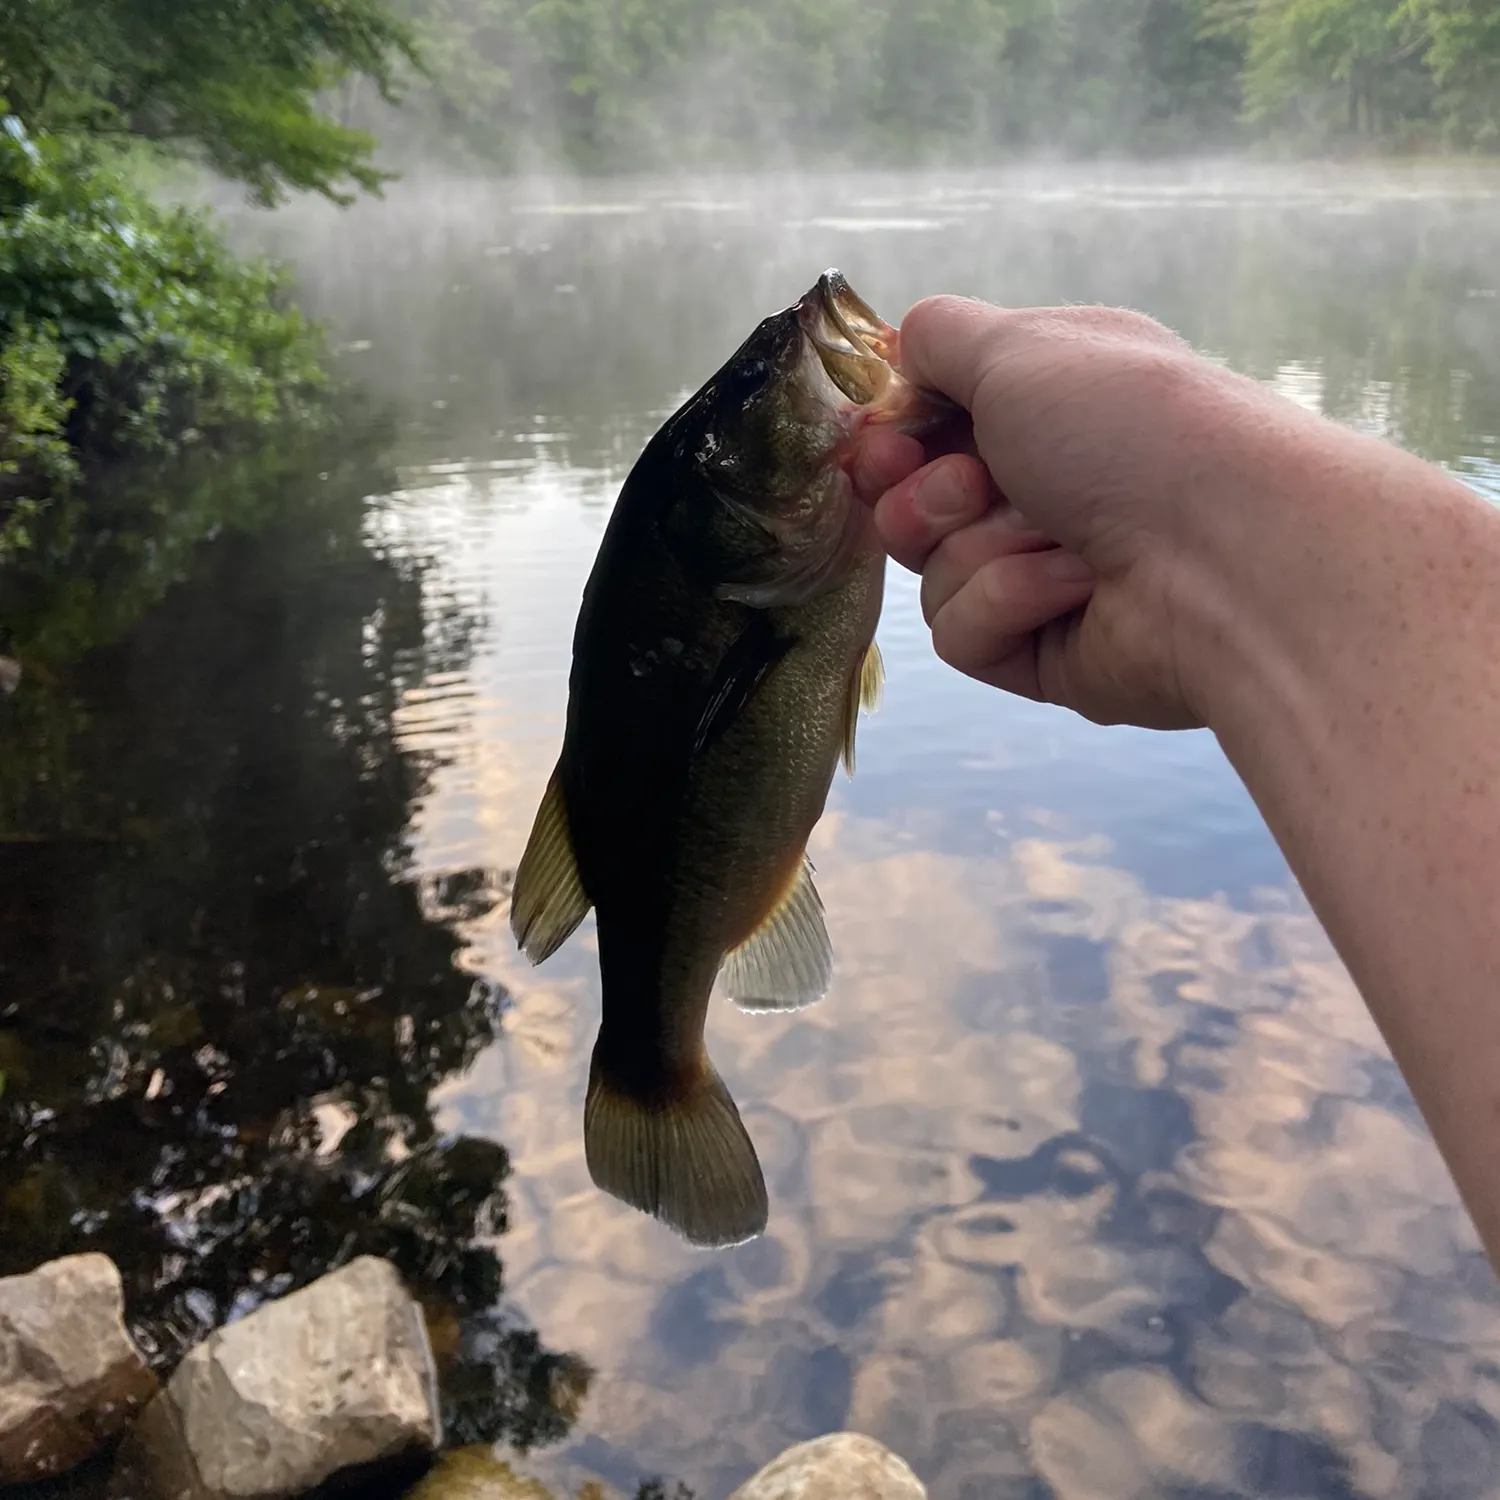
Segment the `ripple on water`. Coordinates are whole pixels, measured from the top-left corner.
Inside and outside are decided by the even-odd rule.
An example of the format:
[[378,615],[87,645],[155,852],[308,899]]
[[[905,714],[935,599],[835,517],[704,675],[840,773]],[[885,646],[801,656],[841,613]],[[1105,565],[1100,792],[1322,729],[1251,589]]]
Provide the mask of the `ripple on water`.
[[[517,960],[500,910],[465,922],[466,964],[512,992],[504,1039],[443,1092],[443,1121],[489,1132],[513,1153],[508,1292],[555,1346],[578,1348],[600,1371],[574,1436],[551,1459],[560,1478],[676,1473],[716,1496],[793,1438],[842,1422],[876,1434],[912,1459],[936,1500],[1206,1500],[1255,1495],[1447,1500],[1493,1492],[1500,1347],[1496,1287],[1379,1035],[1210,740],[1098,731],[1039,705],[1006,704],[935,663],[910,578],[893,570],[881,636],[891,679],[884,709],[861,729],[860,777],[838,785],[813,847],[838,965],[825,1002],[797,1016],[744,1018],[716,1003],[708,1041],[760,1147],[773,1195],[768,1238],[706,1259],[591,1189],[578,1126],[599,999],[590,927],[538,973]],[[462,227],[433,210],[340,245],[339,277],[316,282],[347,334],[379,346],[370,375],[416,411],[402,489],[371,523],[393,545],[436,557],[432,596],[485,611],[463,668],[414,684],[401,713],[407,743],[442,762],[412,824],[419,871],[512,870],[556,749],[577,596],[624,471],[647,434],[765,308],[783,305],[823,263],[844,263],[881,309],[949,284],[1009,303],[1109,300],[1141,306],[1298,401],[1423,447],[1496,499],[1500,312],[1487,296],[1500,237],[1493,177],[1213,168],[1197,172],[959,174],[786,184],[674,182],[515,207],[502,196],[468,202]]]

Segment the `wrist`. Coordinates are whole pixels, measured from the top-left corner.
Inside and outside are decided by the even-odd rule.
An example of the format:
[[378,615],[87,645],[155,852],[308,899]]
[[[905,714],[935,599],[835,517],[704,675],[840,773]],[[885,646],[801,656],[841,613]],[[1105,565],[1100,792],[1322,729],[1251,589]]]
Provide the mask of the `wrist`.
[[1491,679],[1492,628],[1500,629],[1500,514],[1456,480],[1419,459],[1264,394],[1230,419],[1232,433],[1224,471],[1234,477],[1190,506],[1179,555],[1183,612],[1192,644],[1184,669],[1184,686],[1198,715],[1231,750],[1238,738],[1276,723],[1305,737],[1360,734],[1365,720],[1387,703],[1453,690],[1445,679],[1477,672]]

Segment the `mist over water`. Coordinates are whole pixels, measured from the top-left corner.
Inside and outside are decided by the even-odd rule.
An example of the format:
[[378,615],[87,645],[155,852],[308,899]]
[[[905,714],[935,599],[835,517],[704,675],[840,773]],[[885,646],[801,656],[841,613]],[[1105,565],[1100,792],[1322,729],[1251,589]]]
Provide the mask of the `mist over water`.
[[[890,676],[884,708],[861,728],[859,776],[838,781],[813,847],[839,966],[829,999],[796,1017],[710,1016],[709,1045],[759,1145],[773,1200],[768,1236],[725,1255],[699,1255],[590,1187],[579,1126],[599,993],[590,928],[536,972],[514,954],[502,906],[462,929],[467,964],[513,993],[501,1037],[441,1093],[449,1125],[504,1141],[514,1157],[506,1293],[552,1344],[581,1352],[600,1372],[571,1439],[535,1464],[560,1479],[667,1472],[717,1496],[786,1443],[846,1424],[878,1435],[910,1459],[937,1499],[1156,1495],[1481,1496],[1500,1486],[1500,1296],[1428,1138],[1378,1037],[1244,793],[1208,737],[1100,729],[967,683],[932,659],[909,577],[893,572],[880,637]],[[507,186],[421,176],[346,216],[302,207],[255,228],[297,266],[311,306],[344,339],[346,365],[398,409],[401,488],[371,500],[370,527],[436,556],[441,593],[484,620],[470,665],[407,696],[401,731],[442,763],[415,818],[417,867],[513,869],[560,738],[573,613],[616,489],[650,431],[762,317],[836,263],[887,317],[936,289],[1019,303],[1101,300],[1145,309],[1208,351],[1310,405],[1432,457],[1500,499],[1500,176],[1483,168],[1287,170],[1211,164],[1121,171],[537,181]]]
[[511,184],[418,171],[377,202],[344,212],[313,202],[238,223],[245,234],[294,260],[309,308],[371,346],[350,352],[348,371],[409,410],[418,396],[446,403],[405,426],[405,442],[429,430],[437,447],[483,457],[522,421],[543,413],[572,444],[600,441],[602,417],[647,435],[653,419],[704,378],[767,310],[788,303],[824,264],[837,262],[890,318],[931,290],[951,290],[1014,304],[1099,301],[1141,307],[1208,352],[1327,410],[1480,476],[1494,457],[1497,295],[1491,266],[1496,169],[1460,161],[1444,168],[1337,163],[1296,169],[1212,162],[1093,170],[1040,164],[1003,174],[770,174],[688,178],[534,178]]
[[425,169],[348,212],[302,202],[268,217],[225,209],[235,239],[291,260],[308,309],[329,325],[343,370],[391,421],[388,442],[353,421],[310,474],[289,474],[197,554],[165,596],[62,681],[29,683],[0,727],[0,793],[24,837],[3,852],[0,1152],[17,1168],[0,1201],[0,1274],[90,1240],[121,1260],[137,1329],[157,1356],[363,1248],[394,1257],[431,1309],[459,1439],[540,1442],[525,1467],[558,1485],[666,1474],[713,1500],[793,1441],[848,1425],[893,1445],[941,1500],[1299,1497],[1474,1500],[1500,1493],[1500,1291],[1396,1069],[1247,797],[1209,736],[1106,729],[981,688],[933,659],[910,576],[892,570],[879,636],[889,675],[883,708],[860,726],[858,776],[838,779],[811,848],[837,959],[831,995],[795,1016],[711,1012],[707,1042],[758,1146],[772,1200],[765,1238],[725,1253],[702,1254],[591,1187],[582,1154],[582,1102],[600,1003],[592,921],[539,970],[513,951],[505,894],[560,741],[577,600],[619,486],[651,432],[764,317],[834,264],[889,319],[925,293],[956,290],[1012,304],[1099,301],[1136,306],[1291,397],[1436,460],[1500,503],[1500,170],[1482,166],[1282,168],[1207,162],[1090,169],[485,181]]

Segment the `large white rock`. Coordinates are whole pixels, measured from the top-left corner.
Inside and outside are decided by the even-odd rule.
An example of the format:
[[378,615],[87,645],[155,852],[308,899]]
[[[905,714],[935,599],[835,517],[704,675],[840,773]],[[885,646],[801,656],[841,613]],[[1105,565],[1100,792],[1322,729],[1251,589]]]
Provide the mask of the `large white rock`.
[[157,1382],[124,1326],[121,1275],[108,1256],[92,1253],[60,1258],[23,1275],[0,1278],[0,1485],[35,1480],[67,1470],[90,1456],[121,1431],[157,1390]]
[[387,1261],[363,1257],[213,1334],[190,1352],[138,1422],[117,1464],[113,1493],[161,1500],[280,1500],[312,1489],[342,1469],[402,1458],[438,1445],[441,1427],[432,1357],[422,1312]]
[[906,1463],[874,1439],[852,1432],[841,1432],[821,1437],[789,1448],[739,1487],[729,1500],[926,1500],[926,1490]]

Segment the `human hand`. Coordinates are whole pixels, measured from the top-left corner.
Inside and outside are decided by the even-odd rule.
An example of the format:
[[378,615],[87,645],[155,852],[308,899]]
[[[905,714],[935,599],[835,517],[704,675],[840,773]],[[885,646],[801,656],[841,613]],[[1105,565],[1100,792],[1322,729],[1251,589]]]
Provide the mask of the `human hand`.
[[[1500,1106],[1500,946],[1494,918],[1493,876],[1500,848],[1500,513],[1452,476],[1395,446],[1333,423],[1195,355],[1162,327],[1135,315],[1097,307],[1009,311],[948,297],[919,302],[901,327],[901,373],[948,396],[971,414],[971,435],[935,454],[874,424],[863,435],[852,473],[891,555],[922,575],[922,603],[939,656],[979,679],[1107,721],[1163,727],[1208,724],[1245,784],[1378,1023],[1461,1189],[1495,1266],[1500,1267],[1500,1190],[1493,1167]],[[1093,579],[1066,575],[1083,563]]]
[[1134,312],[1096,307],[1006,310],[952,296],[917,303],[901,328],[901,368],[908,380],[943,392],[972,415],[972,437],[962,449],[929,456],[911,439],[877,427],[868,428],[860,467],[882,539],[893,558],[922,576],[921,604],[939,657],[970,676],[1029,698],[1067,705],[1093,720],[1164,728],[1202,725],[1211,716],[1212,647],[1236,604],[1235,570],[1255,566],[1252,555],[1235,550],[1270,488],[1296,489],[1297,476],[1275,471],[1341,431],[1199,356],[1164,327]]

